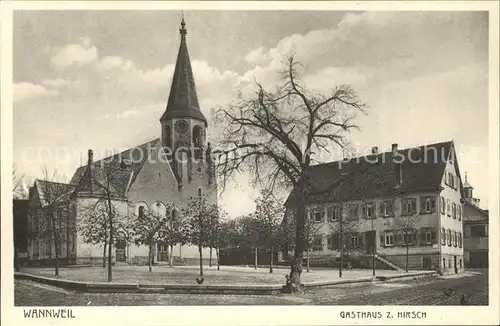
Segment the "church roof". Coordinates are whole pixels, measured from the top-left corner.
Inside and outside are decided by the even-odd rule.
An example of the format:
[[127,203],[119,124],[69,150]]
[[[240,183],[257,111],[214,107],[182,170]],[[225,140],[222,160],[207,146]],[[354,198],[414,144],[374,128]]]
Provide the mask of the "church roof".
[[[391,151],[374,155],[350,159],[349,161],[339,161],[311,166],[310,170],[311,182],[314,194],[307,199],[309,204],[318,203],[341,202],[353,200],[389,197],[404,193],[437,189],[441,186],[443,175],[448,159],[454,159],[456,168],[458,168],[455,157],[449,158],[453,145],[452,141],[444,142],[407,149],[397,150],[398,160],[401,164],[402,174],[402,182],[398,187],[395,165],[395,155]],[[291,205],[295,200],[295,195],[293,191],[287,200],[287,204]],[[427,150],[431,159],[423,159],[423,153]],[[437,155],[434,160],[433,150],[435,148]],[[411,154],[412,160],[408,159]]]
[[195,84],[194,77],[192,70],[186,42],[186,37],[187,31],[185,28],[185,24],[184,19],[182,19],[180,32],[181,36],[181,41],[178,54],[172,81],[169,98],[166,109],[160,120],[161,121],[173,118],[178,118],[182,117],[187,118],[193,118],[198,119],[206,123],[206,119],[200,110]]
[[[93,170],[87,169],[87,165],[77,168],[70,182],[73,185],[79,185],[79,189],[87,191],[92,190],[93,193],[99,193],[103,188],[93,183],[96,181],[105,185],[109,179],[110,188],[116,195],[125,196],[128,189],[135,181],[144,164],[149,156],[148,149],[155,147],[160,140],[158,138],[108,157],[102,159],[93,163]],[[91,172],[93,175],[92,179],[90,176]]]

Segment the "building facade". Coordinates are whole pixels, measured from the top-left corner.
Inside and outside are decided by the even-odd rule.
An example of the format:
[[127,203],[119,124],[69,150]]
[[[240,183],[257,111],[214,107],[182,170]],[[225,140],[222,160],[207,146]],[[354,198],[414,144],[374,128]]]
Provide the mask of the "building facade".
[[[459,273],[464,271],[461,181],[453,141],[400,150],[393,143],[391,152],[379,153],[375,146],[372,150],[372,154],[364,157],[318,165],[311,167],[311,172],[313,188],[307,200],[307,216],[310,230],[313,230],[310,256],[311,264],[329,265],[339,259],[341,245],[344,249],[344,257],[360,267],[371,268],[374,260],[377,268],[405,269],[408,258],[408,269],[427,269],[438,270],[441,274]],[[287,202],[288,211],[293,212],[294,199],[293,192]]]
[[[125,219],[116,232],[117,243],[112,253],[114,261],[126,263],[143,263],[147,261],[148,251],[147,246],[136,246],[127,235],[127,228],[122,225],[132,225],[133,219],[151,209],[160,214],[167,214],[166,209],[173,206],[176,211],[183,209],[191,197],[205,197],[210,204],[217,204],[217,193],[210,145],[206,139],[207,121],[200,109],[194,79],[187,47],[185,23],[182,19],[180,31],[181,40],[166,109],[160,119],[159,138],[97,161],[94,160],[93,151],[89,149],[87,164],[78,168],[68,184],[63,184],[37,180],[30,191],[30,215],[29,222],[31,234],[29,248],[30,260],[53,261],[56,250],[62,262],[87,264],[101,262],[103,254],[103,245],[89,243],[84,240],[79,228],[90,212],[110,198],[114,212]],[[190,245],[175,246],[171,253],[165,244],[155,242],[153,251],[154,261],[167,261],[171,255],[177,263],[186,263],[199,257],[198,249]],[[209,251],[204,249],[203,256],[209,258]],[[59,234],[57,242],[54,238],[54,234]],[[52,232],[55,228],[59,232]]]
[[489,232],[488,228],[489,224],[489,212],[480,208],[479,203],[480,203],[479,199],[473,197],[473,188],[467,181],[467,177],[466,175],[463,191],[463,195],[465,200],[463,221],[464,235],[464,254],[465,264],[467,268],[488,268],[488,246]]

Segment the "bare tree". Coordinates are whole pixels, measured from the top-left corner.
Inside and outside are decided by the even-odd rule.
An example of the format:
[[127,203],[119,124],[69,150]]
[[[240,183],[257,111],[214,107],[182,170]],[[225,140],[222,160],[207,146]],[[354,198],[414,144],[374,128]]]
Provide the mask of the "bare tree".
[[300,287],[300,276],[302,272],[302,260],[306,245],[304,237],[305,209],[307,200],[316,190],[311,178],[310,167],[315,162],[319,162],[318,156],[320,151],[330,152],[334,147],[342,149],[348,147],[347,132],[358,128],[353,122],[357,113],[364,110],[364,105],[350,86],[342,85],[334,87],[329,95],[318,94],[306,88],[299,72],[300,65],[290,54],[281,73],[282,81],[273,93],[267,91],[256,81],[257,90],[253,98],[245,99],[241,96],[235,104],[216,110],[215,115],[217,123],[223,126],[224,131],[220,143],[219,159],[217,165],[223,189],[227,181],[240,172],[251,172],[254,182],[264,184],[265,188],[273,191],[279,188],[294,189],[294,198],[296,217],[295,253],[290,275],[292,283]]
[[[405,261],[405,271],[408,272],[409,268],[409,253],[410,247],[417,244],[418,240],[418,236],[416,228],[420,215],[417,211],[416,202],[416,198],[410,198],[398,197],[395,201],[395,215],[394,219],[390,221],[386,221],[385,225],[390,228],[396,231],[396,237],[399,241],[396,242],[402,243],[406,250]],[[434,206],[435,208],[435,201]]]
[[29,192],[29,188],[33,183],[33,178],[24,174],[18,174],[18,172],[16,164],[13,164],[12,180],[13,194],[13,199],[28,199]]
[[66,178],[55,169],[51,171],[45,166],[42,167],[43,180],[35,180],[40,202],[41,215],[37,216],[39,225],[39,229],[45,232],[44,237],[49,248],[54,244],[55,270],[55,276],[59,275],[61,247],[62,234],[65,234],[66,224],[65,226],[66,219],[63,217],[68,215],[69,209],[69,200],[74,188],[65,183]]

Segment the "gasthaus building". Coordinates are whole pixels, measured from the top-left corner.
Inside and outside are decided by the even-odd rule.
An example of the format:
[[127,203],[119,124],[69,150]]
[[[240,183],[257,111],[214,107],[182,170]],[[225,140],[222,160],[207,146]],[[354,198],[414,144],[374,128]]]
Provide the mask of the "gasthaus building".
[[[443,274],[462,273],[464,269],[464,262],[462,216],[463,206],[461,177],[453,140],[445,142],[399,150],[398,144],[392,144],[392,150],[380,154],[377,147],[372,147],[371,155],[311,166],[310,173],[311,194],[307,199],[307,222],[312,244],[310,248],[310,264],[326,266],[338,264],[341,245],[344,249],[344,258],[356,267],[371,268],[374,260],[377,268],[396,269],[401,270],[406,268],[407,252],[409,270],[436,270]],[[288,213],[285,218],[293,216],[296,201],[293,190],[286,203]],[[291,254],[286,248],[283,254],[285,259]]]

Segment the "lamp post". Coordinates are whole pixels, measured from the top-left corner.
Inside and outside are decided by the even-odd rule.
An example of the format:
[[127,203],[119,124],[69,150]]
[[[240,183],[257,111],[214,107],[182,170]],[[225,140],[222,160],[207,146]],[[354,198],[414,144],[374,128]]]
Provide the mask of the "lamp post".
[[375,257],[376,239],[376,232],[374,228],[374,220],[373,217],[371,221],[372,231],[372,271],[374,277],[375,275]]

